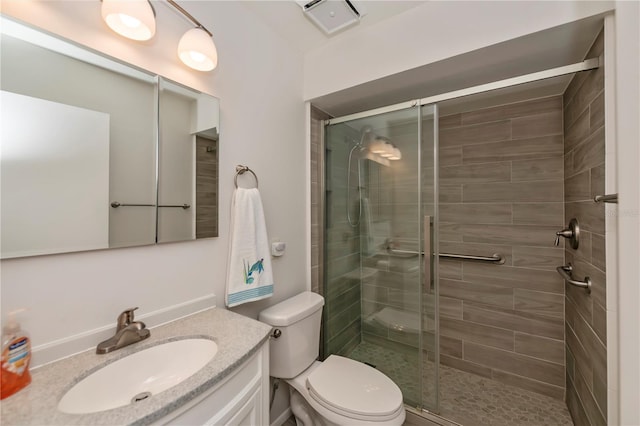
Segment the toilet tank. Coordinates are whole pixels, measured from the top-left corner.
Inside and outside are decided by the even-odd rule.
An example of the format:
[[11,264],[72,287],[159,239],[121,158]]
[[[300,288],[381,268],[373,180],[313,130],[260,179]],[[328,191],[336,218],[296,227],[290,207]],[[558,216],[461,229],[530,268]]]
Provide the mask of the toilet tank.
[[295,377],[311,365],[317,358],[319,354],[319,345],[322,309],[324,302],[323,297],[318,294],[310,292],[303,292],[291,298],[287,299],[260,312],[259,320],[281,331],[280,337],[271,339],[269,344],[270,350],[270,376],[285,379],[289,379]]

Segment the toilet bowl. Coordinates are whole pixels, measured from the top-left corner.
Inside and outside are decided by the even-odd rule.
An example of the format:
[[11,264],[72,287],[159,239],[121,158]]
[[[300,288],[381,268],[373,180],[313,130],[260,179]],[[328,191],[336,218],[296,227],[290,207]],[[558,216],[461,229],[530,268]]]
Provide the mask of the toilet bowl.
[[401,391],[395,383],[381,372],[370,366],[341,356],[331,355],[323,362],[316,361],[318,355],[321,313],[324,300],[319,294],[304,292],[262,311],[259,316],[260,321],[267,323],[281,332],[273,334],[280,336],[270,341],[270,376],[285,380],[290,386],[290,405],[298,426],[363,426],[367,425],[390,426],[401,426],[406,418]]
[[[309,413],[314,425],[388,425],[401,426],[406,418],[400,389],[384,374],[362,363],[343,357],[332,355],[323,362],[316,361],[304,372],[287,382],[291,387],[291,391],[300,395],[304,400],[298,400],[306,410],[302,401],[314,411]],[[292,397],[292,411],[295,417],[297,407],[293,406],[296,400]]]

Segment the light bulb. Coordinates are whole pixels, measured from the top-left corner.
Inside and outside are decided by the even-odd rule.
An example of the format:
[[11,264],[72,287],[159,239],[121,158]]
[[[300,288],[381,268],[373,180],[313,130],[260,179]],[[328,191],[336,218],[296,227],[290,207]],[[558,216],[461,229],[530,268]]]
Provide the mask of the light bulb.
[[140,27],[141,23],[142,24],[140,20],[139,20],[134,17],[124,14],[117,14],[120,19],[123,25],[127,26],[126,27],[134,29]]
[[205,62],[207,58],[206,57],[205,55],[199,52],[193,51],[189,51],[191,52],[188,52],[192,60],[196,62],[201,63]]
[[141,41],[151,39],[155,33],[156,25],[154,12],[148,0],[102,0],[101,13],[103,19],[112,30],[121,35],[128,38]]
[[201,71],[212,71],[217,65],[218,57],[216,48],[212,38],[207,32],[200,28],[194,28],[187,31],[182,37],[178,46],[178,54],[183,63],[192,68]]

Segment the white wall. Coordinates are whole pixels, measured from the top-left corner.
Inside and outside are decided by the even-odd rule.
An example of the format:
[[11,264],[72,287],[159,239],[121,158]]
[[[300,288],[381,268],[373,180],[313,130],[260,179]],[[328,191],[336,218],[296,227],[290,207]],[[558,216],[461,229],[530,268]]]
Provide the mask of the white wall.
[[430,1],[376,25],[349,30],[343,37],[335,38],[321,47],[305,55],[304,99],[308,100],[370,81],[462,54],[498,43],[614,9],[613,2],[605,1]]
[[184,243],[7,260],[1,262],[1,291],[3,312],[22,306],[30,309],[21,323],[31,334],[36,347],[115,325],[115,317],[125,307],[140,306],[139,314],[163,310],[184,302],[205,298],[214,293],[222,305],[225,282],[228,247],[229,212],[236,163],[251,166],[259,177],[269,236],[287,241],[287,253],[274,261],[275,294],[273,298],[241,306],[235,310],[256,318],[260,309],[306,289],[306,264],[307,242],[304,238],[305,220],[305,184],[304,107],[302,99],[302,57],[237,2],[216,2],[180,1],[183,6],[213,32],[220,59],[218,68],[210,73],[203,73],[183,67],[175,52],[180,37],[191,25],[163,2],[154,2],[158,21],[156,37],[150,42],[135,42],[124,39],[109,30],[100,18],[100,2],[2,0],[2,12],[33,24],[215,96],[221,99],[220,174],[220,237]]
[[616,95],[617,179],[619,193],[618,216],[618,313],[618,326],[619,396],[618,419],[621,425],[640,425],[640,332],[640,263],[640,168],[640,120],[640,86],[638,77],[640,73],[640,4],[636,1],[621,1],[616,3],[615,37],[616,41]]

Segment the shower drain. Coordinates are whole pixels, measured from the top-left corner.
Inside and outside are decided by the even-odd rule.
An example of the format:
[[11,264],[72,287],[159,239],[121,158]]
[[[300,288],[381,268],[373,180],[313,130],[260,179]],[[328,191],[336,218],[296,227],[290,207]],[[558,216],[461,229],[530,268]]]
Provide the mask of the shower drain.
[[141,392],[133,397],[131,400],[132,404],[133,403],[139,402],[148,398],[153,394],[150,392]]

